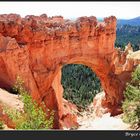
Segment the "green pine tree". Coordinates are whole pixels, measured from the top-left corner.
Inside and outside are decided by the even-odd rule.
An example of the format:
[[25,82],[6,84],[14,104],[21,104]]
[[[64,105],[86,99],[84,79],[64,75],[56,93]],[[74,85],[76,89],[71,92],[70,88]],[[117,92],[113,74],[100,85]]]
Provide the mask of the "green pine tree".
[[132,79],[130,83],[128,83],[125,91],[125,99],[123,103],[123,110],[124,114],[123,117],[123,121],[127,123],[130,123],[133,128],[139,128],[140,126],[140,64],[132,74]]

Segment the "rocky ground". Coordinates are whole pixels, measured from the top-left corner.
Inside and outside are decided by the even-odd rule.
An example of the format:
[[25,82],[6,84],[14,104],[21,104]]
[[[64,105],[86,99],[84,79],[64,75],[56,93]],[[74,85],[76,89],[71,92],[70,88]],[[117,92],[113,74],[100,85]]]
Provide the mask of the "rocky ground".
[[20,102],[19,95],[11,94],[7,91],[3,89],[0,88],[0,103],[7,106],[11,108],[19,109],[19,110],[23,108],[23,104],[21,100]]
[[121,116],[122,115],[114,116],[116,117],[111,117],[109,113],[105,114],[100,118],[99,117],[95,117],[94,111],[92,105],[92,103],[87,110],[81,113],[82,114],[78,117],[78,121],[80,125],[77,130],[130,130],[130,126],[122,121]]
[[[78,123],[81,125],[76,129],[79,130],[130,130],[129,125],[124,123],[121,118],[121,115],[113,117],[111,117],[109,113],[104,115],[104,116],[100,118],[95,117],[94,111],[92,105],[92,103],[86,110],[82,112],[78,112]],[[23,103],[19,100],[19,96],[17,95],[11,94],[5,90],[1,89],[0,90],[0,103],[8,106],[12,108],[22,109],[23,107]],[[12,130],[5,125],[5,130]]]

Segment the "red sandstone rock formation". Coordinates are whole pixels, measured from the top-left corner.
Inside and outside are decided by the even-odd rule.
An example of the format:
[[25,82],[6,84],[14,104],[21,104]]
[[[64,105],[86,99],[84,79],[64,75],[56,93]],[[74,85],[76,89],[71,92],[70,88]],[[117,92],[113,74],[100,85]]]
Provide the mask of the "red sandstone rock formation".
[[126,82],[129,81],[131,73],[139,61],[136,63],[131,59],[126,59],[127,53],[118,50],[114,48],[114,44],[116,37],[116,18],[113,16],[105,18],[103,22],[98,22],[96,17],[79,17],[76,21],[64,20],[62,16],[52,17],[48,17],[44,14],[40,16],[33,16],[33,15],[22,18],[19,15],[13,14],[6,15],[0,15],[0,87],[8,89],[12,87],[15,82],[17,75],[18,75],[24,80],[26,89],[31,93],[32,97],[39,102],[44,101],[47,107],[55,111],[55,124],[54,128],[60,128],[66,123],[61,123],[65,116],[65,122],[74,123],[66,119],[72,118],[68,112],[67,116],[64,112],[63,101],[62,102],[63,92],[63,88],[61,84],[61,68],[66,64],[76,63],[77,64],[83,64],[89,66],[97,75],[100,78],[102,86],[105,92],[105,96],[102,102],[102,107],[107,108],[110,113],[114,115],[121,111],[121,103],[123,99],[123,91],[125,88]]

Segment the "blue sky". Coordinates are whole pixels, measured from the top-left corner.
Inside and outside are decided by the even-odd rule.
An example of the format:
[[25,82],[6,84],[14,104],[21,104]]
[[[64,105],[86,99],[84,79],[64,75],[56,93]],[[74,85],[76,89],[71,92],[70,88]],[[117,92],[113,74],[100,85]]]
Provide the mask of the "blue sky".
[[140,2],[68,2],[64,1],[66,2],[0,2],[0,14],[4,14],[15,13],[19,14],[23,17],[27,15],[39,15],[43,13],[45,13],[49,16],[61,15],[65,18],[70,18],[82,16],[95,16],[100,18],[101,17],[105,17],[113,15],[117,17],[117,18],[130,19],[135,17],[140,16]]

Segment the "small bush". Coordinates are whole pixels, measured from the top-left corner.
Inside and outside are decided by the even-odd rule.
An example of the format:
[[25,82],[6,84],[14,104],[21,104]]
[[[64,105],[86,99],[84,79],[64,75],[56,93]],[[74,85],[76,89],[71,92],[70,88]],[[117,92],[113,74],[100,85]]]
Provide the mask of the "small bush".
[[[23,101],[24,105],[24,111],[22,112],[15,110],[11,110],[5,109],[5,111],[9,116],[16,124],[16,129],[23,130],[28,130],[45,129],[51,129],[53,126],[53,117],[54,113],[52,111],[50,117],[48,120],[46,115],[48,110],[45,113],[42,108],[43,107],[37,106],[39,105],[35,102],[37,101],[33,101],[31,96],[28,93],[23,87],[23,82],[18,76],[17,79],[16,83],[13,88],[13,90],[19,94],[20,94],[20,99]],[[42,102],[42,106],[44,106],[45,108],[45,106]]]
[[130,123],[132,128],[135,128],[140,126],[140,66],[138,66],[134,72],[132,74],[132,79],[130,83],[128,83],[124,94],[125,98],[125,99],[122,106],[124,114],[123,117],[123,121],[127,123]]
[[4,125],[2,121],[0,121],[0,129],[3,129],[4,126],[2,125]]
[[17,76],[16,81],[12,88],[12,92],[16,93],[14,94],[25,95],[23,94],[28,94],[28,93],[25,89],[23,85],[24,85],[24,81],[19,77],[21,76]]

